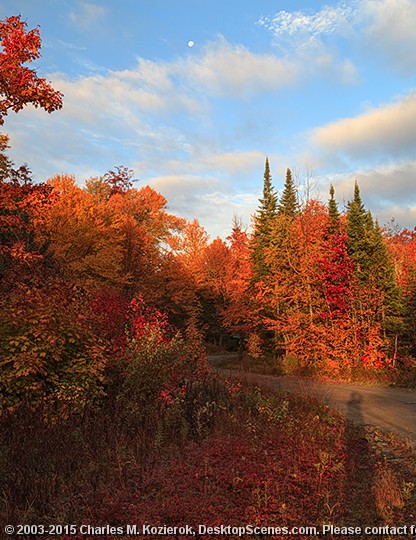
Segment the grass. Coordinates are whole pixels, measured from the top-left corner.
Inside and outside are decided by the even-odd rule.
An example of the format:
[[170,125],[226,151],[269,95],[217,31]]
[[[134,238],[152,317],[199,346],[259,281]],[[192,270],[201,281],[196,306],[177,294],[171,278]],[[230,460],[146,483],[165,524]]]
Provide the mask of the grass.
[[[121,525],[142,523],[178,525],[218,524],[284,526],[332,524],[342,526],[412,523],[416,510],[416,461],[412,449],[399,441],[375,430],[371,431],[350,424],[316,399],[270,394],[265,391],[211,379],[194,389],[180,405],[173,405],[160,412],[157,425],[132,428],[121,407],[108,403],[100,409],[87,411],[83,418],[72,418],[47,426],[38,415],[25,411],[0,419],[1,436],[0,461],[1,523],[80,523]],[[87,537],[71,535],[72,540]]]

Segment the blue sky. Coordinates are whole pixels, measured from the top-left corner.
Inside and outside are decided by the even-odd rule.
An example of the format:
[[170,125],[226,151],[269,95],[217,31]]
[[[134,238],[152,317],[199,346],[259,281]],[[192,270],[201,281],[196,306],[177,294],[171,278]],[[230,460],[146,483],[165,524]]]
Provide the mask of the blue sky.
[[212,237],[229,235],[233,216],[238,214],[248,226],[261,194],[265,156],[269,157],[274,186],[281,191],[287,166],[294,172],[301,200],[308,195],[325,201],[331,181],[341,208],[352,195],[354,179],[360,183],[363,200],[384,225],[393,216],[401,226],[416,226],[416,0],[356,0],[340,2],[261,0],[109,0],[97,2],[73,0],[0,0],[2,18],[20,13],[31,28],[39,24],[42,38],[42,57],[34,67],[65,95],[63,109],[51,115],[29,107],[17,115],[10,113],[3,128],[11,138],[11,156],[17,163],[27,162],[39,182],[57,174],[73,174],[81,186],[90,176],[98,176],[120,164],[132,168],[141,185],[150,185],[167,197],[169,211],[191,220],[196,217]]

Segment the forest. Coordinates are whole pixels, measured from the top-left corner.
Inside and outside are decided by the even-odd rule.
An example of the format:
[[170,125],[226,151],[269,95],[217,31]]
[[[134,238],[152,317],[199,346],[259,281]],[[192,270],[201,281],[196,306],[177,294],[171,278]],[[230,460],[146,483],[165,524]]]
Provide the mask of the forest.
[[[95,508],[94,520],[104,522],[99,510],[108,476],[124,493],[130,490],[129,477],[144,479],[144,470],[173,443],[204,440],[228,409],[231,432],[243,410],[232,400],[241,399],[260,423],[253,429],[272,453],[266,422],[278,423],[286,420],[288,403],[256,394],[244,396],[238,384],[220,382],[210,371],[205,352],[238,351],[250,360],[273,365],[278,372],[355,381],[375,373],[410,386],[416,379],[416,231],[380,225],[365,206],[357,178],[345,209],[339,209],[333,185],[328,185],[328,200],[300,200],[291,171],[288,167],[281,197],[277,197],[266,155],[263,179],[263,195],[248,230],[236,216],[230,237],[211,240],[196,218],[192,221],[170,214],[165,196],[135,178],[134,171],[122,165],[91,179],[59,174],[40,183],[32,180],[29,166],[15,164],[8,156],[9,137],[2,133],[0,143],[0,413],[3,447],[0,464],[0,485],[7,507],[2,515],[11,518],[51,516],[51,500],[55,501],[54,520],[61,516],[70,523],[82,506],[82,501],[70,503],[62,488],[74,476],[73,491],[85,492],[86,508]],[[52,113],[61,107],[63,96],[23,64],[39,56],[40,38],[38,29],[29,32],[18,16],[0,23],[1,124],[10,111],[17,112],[29,103]],[[297,439],[287,422],[287,445],[311,456],[311,485],[321,493],[319,505],[300,517],[320,520],[330,490],[340,485],[337,476],[346,472],[334,459],[346,432],[333,427],[328,440],[335,450],[324,458],[318,442],[308,450],[306,439]],[[250,507],[250,518],[260,523],[265,515],[284,515],[285,507],[269,508],[258,491],[259,507]],[[61,472],[46,476],[42,501],[35,495],[47,464]],[[127,514],[112,499],[105,507],[113,517]],[[21,430],[28,435],[19,452],[15,434]],[[31,481],[10,468],[17,461]],[[68,462],[62,463],[61,440],[68,451]],[[292,407],[311,422],[300,403]],[[287,523],[296,523],[299,513],[287,516]],[[80,471],[79,462],[88,460],[90,468]],[[329,426],[329,413],[318,409]],[[111,475],[101,464],[111,462]],[[233,449],[245,444],[241,435]],[[54,496],[63,497],[57,510]],[[35,455],[49,456],[46,464]]]
[[210,240],[197,220],[189,222],[168,213],[164,197],[149,187],[133,188],[133,172],[123,167],[86,181],[84,188],[77,185],[73,177],[58,176],[40,184],[32,184],[26,170],[17,169],[3,154],[1,202],[2,373],[2,407],[8,409],[26,401],[33,405],[46,402],[61,404],[90,402],[105,390],[108,369],[156,330],[165,345],[176,338],[177,332],[192,333],[210,346],[237,348],[239,340],[253,358],[271,357],[282,364],[324,374],[346,375],[365,370],[409,370],[414,366],[416,286],[416,240],[414,231],[384,231],[364,207],[357,183],[345,213],[339,213],[332,186],[328,205],[312,199],[300,207],[289,168],[282,197],[276,200],[267,161],[264,176],[264,194],[249,235],[236,220],[229,238]]

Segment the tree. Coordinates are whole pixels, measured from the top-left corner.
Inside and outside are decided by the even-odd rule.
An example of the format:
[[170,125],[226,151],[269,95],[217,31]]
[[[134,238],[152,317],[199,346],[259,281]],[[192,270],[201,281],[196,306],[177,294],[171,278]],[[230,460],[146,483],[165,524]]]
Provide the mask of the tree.
[[291,170],[288,168],[286,172],[286,177],[283,192],[280,200],[277,206],[277,213],[280,215],[284,215],[290,218],[294,218],[299,211],[299,205],[297,197],[297,194],[293,180]]
[[16,185],[28,184],[32,182],[31,172],[26,164],[16,167],[15,163],[6,155],[6,151],[9,147],[9,138],[7,135],[0,133],[0,183],[10,183]]
[[261,206],[258,213],[259,222],[265,225],[266,230],[268,227],[268,223],[276,214],[277,197],[274,191],[268,158],[266,158],[264,175],[263,196],[260,200]]
[[226,267],[226,306],[223,313],[223,319],[225,324],[232,332],[236,332],[240,334],[247,335],[251,327],[251,316],[248,299],[249,299],[248,291],[251,279],[252,268],[250,256],[249,241],[246,231],[242,227],[241,220],[234,218],[232,233],[227,239],[229,246],[229,256],[228,263]]
[[387,247],[394,264],[397,283],[400,289],[403,303],[403,312],[402,327],[400,330],[400,343],[397,338],[395,345],[395,352],[404,357],[411,355],[416,356],[416,228],[412,229],[397,230],[387,238]]
[[186,222],[182,228],[182,232],[181,236],[172,238],[172,247],[178,258],[184,266],[188,269],[196,283],[201,282],[202,255],[208,244],[209,236],[204,227],[200,225],[197,219],[195,219],[191,222]]
[[225,306],[226,298],[227,276],[226,271],[230,257],[229,248],[222,239],[216,238],[206,246],[201,255],[201,266],[199,274],[200,278],[199,285],[197,293],[202,307],[202,321],[206,331],[206,339],[222,347],[224,338],[226,334],[223,323],[222,316]]
[[368,253],[366,237],[366,225],[369,226],[369,217],[366,212],[364,205],[361,198],[360,191],[357,181],[355,181],[353,199],[347,203],[347,215],[346,230],[348,238],[348,253],[353,259],[356,265],[356,269],[357,277],[364,282],[368,273]]
[[397,324],[401,309],[399,291],[397,287],[392,263],[379,224],[374,221],[370,211],[366,211],[360,195],[359,184],[355,182],[353,199],[347,204],[347,220],[348,252],[354,263],[357,282],[354,298],[352,317],[355,325],[358,338],[357,344],[363,352],[361,359],[370,367],[376,366],[381,367],[388,349],[388,337],[397,341]]
[[266,158],[265,167],[263,189],[263,198],[259,199],[260,206],[254,217],[254,228],[250,243],[251,255],[253,266],[253,279],[261,279],[267,272],[267,267],[265,263],[265,251],[269,246],[273,224],[277,211],[277,197],[272,184],[268,158]]
[[347,244],[348,238],[345,232],[345,226],[342,222],[334,195],[335,193],[332,183],[330,186],[330,198],[328,202],[328,221],[324,236],[324,251],[322,259],[320,260],[321,272],[321,277],[320,281],[325,300],[326,308],[322,315],[323,318],[331,321],[335,320],[344,319],[348,314],[352,294],[353,272],[353,264],[347,250]]
[[322,309],[322,299],[319,289],[319,260],[322,256],[323,242],[323,233],[327,219],[326,208],[319,202],[310,200],[302,211],[293,217],[282,213],[277,216],[273,233],[272,245],[267,252],[267,261],[271,269],[270,276],[266,279],[262,293],[265,304],[268,309],[264,309],[264,319],[267,327],[274,332],[274,350],[280,355],[291,354],[302,360],[305,365],[314,359],[314,345],[313,330]]
[[340,215],[337,203],[334,196],[335,192],[334,188],[332,184],[330,184],[330,198],[328,202],[328,212],[330,223],[328,229],[328,234],[339,232],[340,228]]
[[94,316],[88,309],[83,293],[72,286],[68,281],[44,274],[37,279],[35,283],[17,283],[12,294],[0,298],[0,341],[1,345],[0,366],[0,409],[14,409],[22,405],[33,407],[51,407],[50,414],[68,414],[69,409],[82,411],[85,405],[92,402],[103,394],[105,360],[103,344],[93,330]]
[[134,171],[124,166],[116,166],[116,171],[111,170],[103,176],[103,181],[110,186],[110,196],[118,193],[122,194],[126,192],[133,186],[133,182],[137,182],[137,179],[133,179]]
[[51,85],[43,78],[39,78],[35,70],[27,68],[23,64],[31,62],[40,57],[41,39],[39,29],[35,28],[28,32],[26,22],[21,21],[20,16],[13,16],[0,21],[0,43],[3,49],[0,53],[0,125],[4,124],[4,118],[10,109],[17,113],[28,104],[43,108],[50,113],[62,107],[63,94],[53,89]]
[[49,242],[44,233],[44,228],[46,217],[53,199],[50,187],[45,184],[34,185],[29,182],[21,184],[17,181],[0,181],[0,282],[8,273],[8,281],[14,282],[18,277],[22,277],[22,271],[26,269],[29,273],[33,272],[33,263],[41,261],[47,252]]

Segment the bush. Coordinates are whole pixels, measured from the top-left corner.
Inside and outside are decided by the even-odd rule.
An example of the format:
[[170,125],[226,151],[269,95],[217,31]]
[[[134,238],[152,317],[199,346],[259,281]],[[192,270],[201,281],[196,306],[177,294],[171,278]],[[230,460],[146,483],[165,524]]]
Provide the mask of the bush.
[[2,300],[0,320],[1,357],[0,364],[0,410],[14,410],[23,405],[38,409],[43,408],[45,415],[64,416],[74,412],[81,412],[87,404],[91,404],[103,395],[105,359],[104,354],[104,346],[94,333],[92,327],[92,320],[81,292],[75,289],[69,289],[57,280],[48,286],[31,287],[22,284],[17,287],[14,294]]

